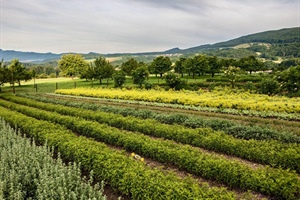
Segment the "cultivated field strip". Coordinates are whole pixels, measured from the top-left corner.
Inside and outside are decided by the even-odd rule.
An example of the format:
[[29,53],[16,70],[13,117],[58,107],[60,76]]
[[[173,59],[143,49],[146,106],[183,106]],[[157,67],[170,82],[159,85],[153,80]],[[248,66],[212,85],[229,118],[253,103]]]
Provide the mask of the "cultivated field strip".
[[[130,196],[130,198],[135,199],[184,199],[188,200],[193,199],[238,199],[234,193],[229,191],[224,188],[210,187],[206,185],[200,186],[191,178],[182,179],[178,177],[173,173],[147,167],[144,163],[138,162],[121,152],[109,148],[104,144],[85,137],[75,135],[74,133],[60,125],[51,123],[43,120],[39,120],[5,108],[1,107],[0,116],[13,126],[17,126],[25,133],[35,138],[38,142],[43,142],[47,141],[48,145],[56,147],[63,157],[81,164],[84,169],[89,171],[93,170],[95,177],[107,182],[114,188],[118,189],[122,194]],[[294,195],[289,197],[294,200]]]
[[111,144],[120,145],[127,149],[143,153],[144,154],[148,153],[149,155],[162,162],[169,162],[187,170],[194,170],[195,174],[200,173],[201,176],[222,182],[231,187],[239,187],[243,189],[249,189],[257,191],[276,197],[289,198],[293,198],[299,195],[299,190],[300,184],[297,174],[283,170],[275,169],[268,167],[264,167],[256,169],[252,169],[241,163],[237,163],[223,159],[203,154],[200,151],[187,154],[190,150],[188,145],[186,150],[178,144],[168,143],[168,141],[156,140],[149,138],[138,133],[130,133],[113,128],[106,125],[101,125],[95,122],[83,120],[77,117],[66,116],[62,116],[58,114],[27,107],[7,102],[1,100],[1,105],[8,107],[11,109],[15,109],[28,115],[34,116],[38,119],[44,119],[62,124],[67,127],[81,134],[86,134]]
[[87,180],[81,178],[80,166],[75,163],[64,164],[62,160],[59,156],[53,160],[54,154],[46,145],[40,146],[36,146],[34,141],[27,138],[23,138],[20,133],[13,129],[0,117],[0,187],[0,199],[11,199],[15,200],[28,199],[84,199],[105,200],[102,187],[101,185],[90,186],[93,181],[92,177]]
[[[148,109],[144,109],[109,105],[102,104],[103,101],[92,101],[88,99],[81,99],[69,97],[60,97],[49,95],[46,97],[41,96],[25,95],[20,95],[23,97],[47,103],[50,103],[79,108],[91,110],[96,111],[108,112],[109,113],[120,114],[125,117],[130,116],[137,117],[143,119],[154,119],[162,123],[169,124],[177,124],[185,126],[191,128],[211,128],[216,131],[223,131],[228,134],[232,135],[237,138],[245,139],[266,140],[274,139],[286,143],[300,143],[300,132],[298,136],[296,133],[284,131],[285,132],[279,131],[266,127],[266,122],[263,127],[255,125],[251,125],[240,124],[243,122],[241,121],[236,122],[232,120],[216,118],[209,118],[201,116],[184,114],[180,113],[172,113],[156,112]],[[300,123],[292,123],[286,120],[284,124],[286,130],[290,126],[294,129],[300,129]],[[239,119],[241,120],[241,116]],[[262,120],[260,117],[260,121]],[[251,123],[255,124],[254,122]],[[269,120],[268,123],[269,126]]]
[[22,104],[50,111],[56,112],[61,114],[84,118],[88,120],[92,120],[119,128],[131,131],[137,131],[147,135],[173,140],[177,142],[188,144],[214,151],[232,155],[256,162],[286,169],[291,169],[300,172],[300,148],[299,144],[286,144],[275,140],[267,141],[245,140],[237,139],[222,132],[206,128],[190,129],[177,125],[169,125],[160,123],[155,120],[145,119],[144,120],[129,116],[125,117],[116,114],[101,112],[95,112],[88,110],[57,105],[30,100],[25,98],[9,96],[1,97]]
[[197,110],[204,110],[214,112],[214,111],[218,112],[231,113],[261,116],[277,117],[281,118],[282,117],[300,120],[300,101],[296,98],[281,97],[277,96],[271,97],[267,95],[255,94],[251,94],[247,92],[241,93],[235,93],[229,90],[216,90],[211,92],[199,91],[187,91],[183,90],[179,91],[175,91],[171,90],[167,91],[163,90],[132,90],[113,88],[75,88],[71,89],[59,89],[54,92],[58,94],[102,98],[134,101],[150,103],[162,103],[168,106],[184,107]]
[[[147,116],[149,111],[161,113],[177,113],[186,115],[190,115],[207,119],[215,119],[215,118],[227,120],[243,125],[256,126],[273,129],[283,133],[288,133],[300,136],[300,125],[299,121],[292,120],[294,119],[283,116],[287,113],[280,113],[281,118],[276,118],[272,115],[268,117],[268,116],[263,114],[255,116],[249,115],[251,116],[244,115],[240,113],[238,114],[229,114],[213,111],[201,111],[195,110],[179,108],[166,107],[159,105],[143,105],[138,101],[131,101],[130,103],[126,101],[115,99],[103,99],[87,97],[83,97],[66,95],[53,94],[35,95],[26,95],[22,94],[23,97],[36,99],[40,101],[53,102],[53,100],[55,104],[60,102],[60,100],[64,100],[68,102],[67,104],[61,104],[75,107],[74,105],[89,103],[89,109],[96,110],[100,106],[119,107],[127,109],[129,108],[142,111],[145,110]],[[99,110],[107,112],[101,109]],[[116,112],[118,113],[123,115],[122,113]]]

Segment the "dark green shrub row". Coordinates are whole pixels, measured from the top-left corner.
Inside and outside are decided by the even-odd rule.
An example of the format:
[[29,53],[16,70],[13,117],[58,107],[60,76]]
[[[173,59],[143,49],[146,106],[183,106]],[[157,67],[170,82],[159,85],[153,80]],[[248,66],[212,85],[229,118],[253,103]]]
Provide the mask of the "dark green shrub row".
[[275,167],[280,167],[286,169],[291,169],[300,172],[300,148],[298,144],[285,144],[274,140],[268,141],[246,140],[237,139],[220,131],[213,131],[212,129],[204,128],[191,129],[178,125],[171,125],[163,124],[151,119],[146,119],[144,120],[128,116],[126,117],[116,114],[101,112],[96,112],[75,108],[68,107],[19,98],[10,96],[11,100],[19,103],[43,109],[50,111],[54,111],[66,115],[70,115],[100,122],[101,123],[105,123],[111,126],[131,131],[138,131],[145,134],[157,137],[161,137],[183,143],[205,148],[211,150],[241,157],[246,159]]
[[22,95],[24,97],[33,99],[47,103],[59,104],[61,105],[74,107],[98,111],[108,112],[117,114],[121,114],[123,116],[132,116],[144,119],[150,118],[166,124],[176,124],[183,125],[190,128],[211,128],[217,131],[223,131],[228,134],[232,135],[237,138],[249,140],[249,139],[262,140],[268,140],[272,139],[280,141],[287,143],[300,143],[300,136],[298,136],[288,132],[279,132],[268,128],[264,128],[257,126],[241,126],[240,124],[233,122],[229,120],[219,119],[206,119],[198,116],[194,116],[183,114],[169,114],[159,113],[149,110],[130,108],[123,108],[114,106],[100,105],[96,105],[91,103],[79,102],[81,103],[76,102],[56,99],[46,98],[35,96]]
[[133,199],[188,199],[236,199],[235,194],[228,191],[224,188],[209,187],[205,185],[201,187],[191,178],[181,179],[171,172],[163,172],[159,170],[149,168],[143,163],[130,158],[126,155],[115,150],[110,149],[104,144],[74,134],[60,125],[41,120],[38,120],[10,110],[1,107],[0,117],[2,117],[13,126],[18,126],[24,132],[35,138],[41,142],[47,141],[48,145],[57,147],[63,157],[79,163],[87,170],[93,170],[95,177],[107,181],[112,187],[116,188],[125,195],[129,195]]
[[70,163],[67,165],[63,162],[59,155],[54,159],[53,151],[45,145],[41,146],[36,146],[34,142],[27,138],[23,138],[20,133],[13,129],[0,117],[0,190],[0,199],[14,200],[31,199],[41,200],[45,199],[84,199],[105,200],[106,198],[103,194],[103,185],[96,184],[95,187],[91,185],[93,181],[92,176],[88,181],[86,178],[80,179],[83,175],[80,170],[80,166],[75,163]]
[[[258,76],[241,76],[243,77],[238,77],[240,78],[236,81],[239,82],[251,82],[255,83],[259,82],[263,80],[263,78]],[[223,77],[217,77],[213,78],[207,78],[206,81],[209,82],[229,82],[229,80],[227,78]]]
[[95,138],[110,144],[121,146],[128,150],[133,151],[162,162],[172,164],[186,170],[191,173],[222,182],[231,187],[238,187],[246,190],[249,189],[258,191],[272,196],[292,199],[300,194],[300,182],[297,174],[283,170],[266,167],[261,167],[254,169],[244,164],[237,161],[229,161],[222,157],[201,152],[188,145],[182,145],[176,144],[171,141],[165,140],[153,139],[138,133],[122,131],[112,127],[95,122],[84,120],[78,117],[64,116],[58,114],[54,112],[49,112],[12,103],[0,101],[0,104],[15,109],[28,115],[33,116],[39,119],[45,119],[61,124],[74,131],[83,135]]

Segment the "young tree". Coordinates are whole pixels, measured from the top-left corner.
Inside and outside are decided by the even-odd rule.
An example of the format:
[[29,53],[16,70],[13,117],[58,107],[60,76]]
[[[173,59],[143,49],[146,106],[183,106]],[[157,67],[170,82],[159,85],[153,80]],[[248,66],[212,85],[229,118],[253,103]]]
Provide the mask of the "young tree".
[[1,91],[1,86],[5,85],[3,84],[9,82],[9,71],[7,66],[5,65],[3,59],[0,63],[0,93]]
[[26,69],[22,64],[23,63],[20,63],[18,59],[13,59],[11,62],[11,63],[8,68],[9,70],[9,75],[11,76],[10,81],[13,85],[14,87],[14,83],[17,82],[19,86],[21,85],[21,81],[27,81],[31,79],[32,78],[32,74],[27,70]]
[[181,74],[181,77],[183,77],[185,70],[184,64],[187,59],[188,58],[181,58],[175,62],[175,66],[174,68],[175,72]]
[[204,55],[196,55],[193,59],[193,64],[195,65],[194,69],[195,69],[194,73],[203,74],[207,72],[208,72],[209,68],[209,62],[206,56]]
[[183,64],[183,66],[185,70],[188,74],[190,76],[191,73],[193,77],[193,79],[195,78],[195,74],[197,70],[196,71],[196,66],[194,62],[194,59],[192,58],[187,58]]
[[141,64],[137,62],[134,58],[130,58],[129,60],[123,63],[122,62],[121,69],[122,71],[126,73],[126,75],[131,76],[133,71],[137,69],[140,65]]
[[142,84],[144,84],[146,79],[148,78],[149,74],[148,69],[145,67],[141,67],[137,68],[137,69],[133,71],[132,75],[133,81],[133,83],[139,85],[140,89],[142,86]]
[[169,72],[164,76],[165,81],[166,79],[166,84],[171,88],[177,90],[179,90],[183,88],[185,82],[180,79],[175,73]]
[[118,71],[113,74],[114,84],[115,87],[123,87],[121,86],[125,83],[126,79],[126,75],[125,72],[121,71]]
[[243,73],[239,67],[229,66],[228,69],[224,70],[224,76],[230,81],[232,89],[233,88],[235,87],[235,84],[238,79]]
[[88,80],[93,80],[94,76],[94,68],[91,62],[90,64],[86,66],[80,74],[80,78]]
[[172,63],[169,57],[161,56],[156,57],[154,60],[153,60],[151,64],[151,68],[152,68],[154,73],[156,74],[160,74],[161,79],[162,77],[162,75],[167,72],[171,70]]
[[112,78],[113,72],[114,74],[115,69],[110,63],[109,61],[108,61],[103,57],[100,56],[96,58],[94,62],[94,77],[99,79],[101,85],[102,83],[102,79],[107,79]]
[[253,71],[254,72],[261,70],[264,70],[264,64],[254,56],[249,56],[247,57],[241,58],[238,62],[238,67],[239,67],[244,70],[249,72],[251,75]]
[[279,73],[278,74],[276,78],[279,83],[280,83],[281,87],[281,91],[286,92],[287,92],[290,94],[295,93],[299,93],[300,89],[300,65],[292,67],[291,67]]
[[212,56],[214,57],[208,57],[208,64],[209,68],[208,71],[212,76],[213,78],[215,74],[216,73],[220,72],[221,68],[221,63],[216,56]]
[[82,55],[78,54],[66,54],[62,56],[60,62],[59,60],[58,64],[60,71],[62,71],[64,75],[72,77],[72,78],[76,76],[86,68],[88,64],[84,59]]

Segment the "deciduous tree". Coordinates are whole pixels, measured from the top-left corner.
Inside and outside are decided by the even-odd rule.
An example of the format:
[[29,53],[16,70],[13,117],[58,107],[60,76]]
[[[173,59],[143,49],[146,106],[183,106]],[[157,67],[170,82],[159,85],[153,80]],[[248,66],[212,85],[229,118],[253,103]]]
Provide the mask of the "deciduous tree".
[[60,71],[62,71],[64,75],[72,77],[74,77],[80,74],[80,72],[84,71],[84,70],[88,65],[88,64],[84,59],[82,55],[78,54],[66,54],[62,56],[61,59],[58,63],[58,64]]
[[149,74],[148,69],[144,66],[145,67],[140,67],[133,71],[132,75],[133,81],[133,83],[139,85],[139,87],[142,87],[142,84],[144,84],[146,79],[148,78]]
[[94,63],[94,77],[100,81],[100,84],[102,84],[102,79],[107,79],[112,78],[113,72],[114,74],[115,69],[110,63],[110,62],[103,57],[102,56],[98,56],[100,57],[97,57],[93,63]]
[[160,74],[161,79],[162,77],[162,75],[167,72],[171,70],[172,63],[169,57],[161,56],[156,57],[153,61],[152,60],[151,67],[152,69],[155,74]]

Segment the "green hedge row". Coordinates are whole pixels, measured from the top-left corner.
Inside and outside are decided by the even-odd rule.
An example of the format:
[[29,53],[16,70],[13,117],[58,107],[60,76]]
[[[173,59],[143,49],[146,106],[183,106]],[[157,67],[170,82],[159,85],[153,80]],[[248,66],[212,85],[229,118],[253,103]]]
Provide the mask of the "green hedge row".
[[203,128],[191,129],[178,125],[171,125],[163,124],[151,119],[146,119],[144,120],[129,116],[125,117],[118,114],[107,113],[103,112],[94,112],[92,111],[40,102],[11,96],[6,98],[19,103],[26,105],[60,113],[61,114],[75,116],[97,121],[101,123],[105,123],[111,126],[132,131],[137,131],[149,135],[157,137],[161,137],[183,143],[205,148],[211,150],[241,157],[246,159],[275,167],[280,167],[286,169],[291,169],[300,172],[300,148],[298,144],[285,144],[274,140],[268,141],[244,140],[238,139],[219,131],[214,131],[211,129]]
[[159,107],[173,108],[177,109],[190,110],[206,112],[213,112],[227,114],[238,115],[249,116],[253,116],[265,118],[276,118],[284,120],[290,120],[299,121],[300,119],[300,114],[298,113],[288,113],[269,111],[244,110],[239,110],[231,108],[225,109],[227,108],[199,107],[184,105],[168,103],[151,102],[143,101],[128,100],[118,99],[109,99],[92,97],[80,96],[69,95],[55,94],[51,93],[47,95],[49,95],[62,97],[66,97],[64,96],[80,99],[95,100],[107,102],[128,103],[128,104],[143,105]]
[[[250,82],[257,83],[262,81],[263,79],[262,77],[254,76],[241,76],[243,77],[238,77],[240,78],[236,81],[239,82]],[[230,82],[228,78],[222,77],[216,77],[214,78],[208,78],[207,77],[206,82],[228,82],[226,83]]]
[[198,116],[194,116],[183,114],[174,114],[158,113],[150,110],[131,108],[125,108],[113,106],[102,105],[84,102],[74,102],[66,100],[47,98],[37,96],[33,96],[23,95],[23,97],[28,98],[47,103],[57,104],[79,108],[112,113],[116,114],[120,114],[125,117],[128,116],[132,116],[144,119],[150,118],[166,124],[176,124],[183,125],[190,128],[211,128],[217,131],[223,131],[228,134],[232,135],[237,138],[249,140],[249,139],[262,140],[269,140],[273,139],[287,143],[300,143],[300,136],[298,136],[288,132],[279,132],[265,127],[265,128],[258,126],[243,126],[238,123],[233,122],[229,120],[221,119],[208,119]]
[[92,137],[110,144],[121,146],[128,150],[133,151],[165,163],[169,163],[187,171],[191,173],[222,182],[231,187],[237,187],[246,190],[253,190],[277,197],[288,199],[293,199],[299,196],[300,192],[300,182],[297,174],[283,170],[266,167],[260,167],[254,169],[238,161],[229,161],[221,156],[217,156],[202,152],[190,146],[176,144],[171,141],[165,140],[153,139],[138,133],[131,133],[114,128],[95,122],[84,120],[78,117],[62,116],[54,112],[41,111],[37,109],[6,102],[0,101],[0,104],[15,109],[28,115],[33,116],[39,119],[46,119],[55,123],[59,123],[76,132],[87,136]]
[[196,181],[191,178],[181,179],[171,172],[165,172],[145,166],[145,164],[130,158],[125,154],[109,148],[104,144],[74,134],[69,130],[59,125],[26,116],[17,112],[11,111],[1,106],[0,116],[2,117],[13,126],[18,126],[24,132],[35,138],[39,141],[44,142],[47,140],[48,145],[56,146],[63,157],[79,163],[87,170],[94,170],[94,177],[107,181],[112,187],[116,188],[125,195],[129,195],[133,199],[188,199],[236,199],[235,194],[228,191],[224,188],[209,187],[204,184],[201,188]]
[[55,160],[53,153],[46,145],[40,146],[36,146],[34,142],[27,138],[23,138],[20,133],[12,129],[0,116],[0,184],[0,199],[14,200],[33,199],[84,199],[105,200],[106,198],[103,194],[103,185],[96,184],[95,187],[91,185],[93,181],[92,177],[88,180],[85,178],[81,180],[82,174],[79,167],[76,163],[70,163],[66,165],[59,156]]

